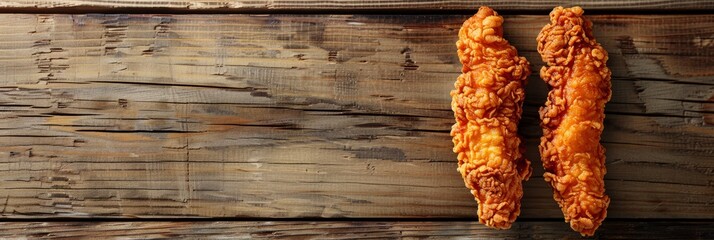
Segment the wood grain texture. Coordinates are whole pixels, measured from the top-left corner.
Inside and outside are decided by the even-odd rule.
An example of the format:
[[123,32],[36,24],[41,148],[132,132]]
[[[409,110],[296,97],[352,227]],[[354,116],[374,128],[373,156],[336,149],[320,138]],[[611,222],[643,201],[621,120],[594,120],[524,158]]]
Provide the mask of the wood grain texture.
[[[117,239],[270,239],[439,239],[443,238],[474,239],[580,239],[579,235],[569,229],[567,223],[551,221],[516,222],[510,230],[494,230],[473,222],[389,222],[385,221],[373,222],[356,221],[346,222],[322,221],[318,222],[300,221],[280,221],[260,222],[252,221],[250,222],[30,222],[0,223],[0,238],[61,239]],[[714,239],[714,222],[678,222],[668,221],[643,223],[639,222],[605,221],[596,234],[596,239]]]
[[40,11],[44,9],[77,9],[87,11],[97,11],[120,8],[126,9],[155,8],[161,8],[178,11],[207,10],[215,10],[231,12],[269,12],[273,11],[336,10],[352,11],[367,10],[433,11],[454,10],[474,10],[483,4],[498,10],[550,11],[554,6],[574,6],[578,5],[589,10],[640,11],[652,10],[656,11],[669,10],[714,10],[714,3],[706,0],[685,0],[681,1],[671,0],[637,0],[621,1],[599,0],[590,1],[582,0],[571,1],[557,0],[504,0],[500,1],[494,0],[477,1],[461,0],[442,1],[436,0],[314,0],[235,0],[229,1],[215,0],[78,0],[0,0],[0,9],[12,10],[25,9],[32,11]]
[[[476,217],[476,205],[459,177],[448,131],[453,123],[449,93],[461,67],[456,56],[454,44],[459,26],[467,16],[417,16],[171,15],[0,15],[0,215],[5,218],[70,217],[324,217]],[[613,76],[613,100],[608,104],[603,143],[607,150],[607,192],[612,199],[608,218],[714,218],[714,70],[714,15],[664,16],[593,16],[596,37],[610,53]],[[530,78],[521,130],[528,143],[527,155],[533,160],[534,176],[525,185],[522,218],[562,218],[543,178],[536,146],[540,135],[537,112],[548,90],[536,74]],[[533,64],[535,72],[542,64],[535,50],[535,38],[548,16],[506,16],[506,36]]]

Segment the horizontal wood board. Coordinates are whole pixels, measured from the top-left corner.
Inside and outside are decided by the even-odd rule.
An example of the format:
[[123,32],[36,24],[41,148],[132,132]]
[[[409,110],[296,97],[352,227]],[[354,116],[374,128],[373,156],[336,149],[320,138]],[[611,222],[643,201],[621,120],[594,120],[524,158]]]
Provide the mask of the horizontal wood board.
[[291,11],[375,11],[384,10],[434,12],[441,11],[468,11],[476,9],[482,5],[490,6],[498,10],[514,11],[549,11],[556,6],[580,6],[588,10],[629,12],[678,10],[683,11],[693,11],[714,10],[714,2],[703,0],[684,0],[680,1],[672,0],[635,0],[621,1],[599,0],[588,1],[584,0],[569,1],[561,0],[484,0],[480,1],[460,0],[441,1],[435,0],[235,0],[229,1],[217,0],[72,0],[0,0],[0,10],[7,11],[42,11],[53,10],[102,11],[117,9],[135,10],[144,9],[151,11],[165,10],[186,12],[197,11],[250,12]]
[[[27,222],[0,223],[0,238],[59,239],[94,239],[98,238],[125,239],[295,239],[438,239],[446,238],[471,239],[580,239],[578,233],[571,231],[566,223],[553,221],[537,221],[517,222],[510,230],[494,230],[473,222],[407,222],[321,221],[317,222],[301,221],[251,221],[247,222],[51,222],[47,223]],[[714,239],[714,223],[685,221],[681,222],[663,221],[641,223],[625,221],[605,221],[596,234],[596,239]]]
[[[453,123],[448,94],[460,70],[454,44],[463,15],[89,15],[0,15],[0,215],[4,218],[85,217],[318,217],[322,218],[365,217],[423,218],[430,217],[476,217],[476,205],[459,177],[448,131]],[[608,151],[606,185],[612,199],[608,218],[665,218],[714,219],[714,69],[714,15],[594,15],[595,35],[610,53],[609,65],[613,72],[613,100],[608,104],[603,143]],[[527,140],[527,155],[533,161],[534,175],[525,185],[522,218],[562,218],[544,180],[536,147],[540,133],[536,109],[544,102],[547,89],[536,73],[529,78],[524,115],[520,130]],[[535,73],[543,64],[535,50],[535,38],[548,16],[506,15],[506,36],[531,62]]]

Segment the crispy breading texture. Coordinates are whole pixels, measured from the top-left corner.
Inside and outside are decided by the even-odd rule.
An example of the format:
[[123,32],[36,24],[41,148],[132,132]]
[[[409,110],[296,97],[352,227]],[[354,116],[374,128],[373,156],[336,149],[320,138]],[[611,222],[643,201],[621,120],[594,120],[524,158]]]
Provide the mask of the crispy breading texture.
[[554,196],[571,227],[583,235],[593,235],[606,216],[610,199],[605,193],[604,183],[605,167],[605,149],[599,142],[603,130],[604,108],[611,95],[610,71],[606,65],[608,58],[607,52],[596,42],[592,34],[592,23],[583,18],[583,10],[579,7],[568,8],[556,7],[550,14],[551,23],[544,27],[537,38],[538,45],[537,49],[548,66],[541,69],[540,75],[551,88],[545,106],[540,109],[541,125],[544,133],[539,148],[546,172],[543,177],[554,189]]
[[475,15],[465,21],[459,32],[459,39],[456,43],[459,59],[463,65],[462,74],[458,77],[450,94],[452,98],[452,107],[456,121],[451,130],[454,146],[453,150],[458,156],[458,170],[478,203],[478,214],[480,222],[493,228],[508,229],[520,213],[520,201],[523,195],[522,181],[527,180],[531,172],[530,163],[523,155],[524,150],[521,139],[517,134],[517,125],[521,115],[524,96],[523,87],[530,72],[528,60],[517,55],[517,50],[504,39],[502,27],[503,18],[490,8],[482,6]]

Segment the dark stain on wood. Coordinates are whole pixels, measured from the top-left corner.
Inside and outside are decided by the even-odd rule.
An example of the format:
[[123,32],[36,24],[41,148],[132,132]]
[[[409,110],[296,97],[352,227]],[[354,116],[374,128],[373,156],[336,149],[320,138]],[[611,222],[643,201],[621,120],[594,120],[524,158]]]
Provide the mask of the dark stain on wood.
[[406,156],[402,150],[397,148],[379,147],[375,147],[371,148],[362,148],[350,150],[347,151],[354,153],[357,158],[372,159],[382,159],[387,160],[406,161]]

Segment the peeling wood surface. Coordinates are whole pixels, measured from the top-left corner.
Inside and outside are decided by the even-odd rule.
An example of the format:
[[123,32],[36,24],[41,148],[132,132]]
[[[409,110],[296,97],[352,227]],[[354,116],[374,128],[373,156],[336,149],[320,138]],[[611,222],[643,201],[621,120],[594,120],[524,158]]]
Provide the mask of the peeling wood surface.
[[483,5],[490,6],[497,10],[551,11],[554,6],[579,6],[589,10],[632,11],[636,12],[645,11],[680,10],[714,10],[714,2],[703,0],[660,0],[656,1],[646,0],[613,1],[607,0],[596,0],[592,1],[580,0],[571,1],[557,0],[544,1],[540,0],[485,0],[481,1],[459,0],[444,1],[440,0],[284,0],[235,0],[229,1],[217,0],[68,0],[0,0],[0,9],[13,10],[29,9],[31,11],[40,11],[44,9],[110,10],[118,8],[133,9],[152,9],[156,10],[160,8],[179,11],[210,10],[236,12],[305,11],[346,10],[344,11],[367,10],[432,11],[457,10],[474,10]]
[[[453,123],[449,92],[460,70],[454,44],[459,26],[467,16],[412,15],[408,16],[358,15],[0,15],[0,206],[2,218],[87,217],[107,216],[120,217],[383,217],[406,218],[441,217],[476,217],[476,205],[456,171],[456,162],[448,132]],[[608,218],[714,218],[714,56],[714,15],[634,16],[593,16],[597,38],[610,53],[609,65],[613,72],[613,100],[608,104],[603,143],[607,150],[607,191],[612,199]],[[521,130],[528,143],[527,155],[533,160],[534,176],[525,185],[522,219],[563,218],[543,180],[537,148],[539,134],[537,111],[548,91],[536,73],[530,79]],[[548,16],[506,16],[506,36],[533,64],[534,73],[543,65],[535,50],[535,38]]]
[[[88,239],[92,238],[169,239],[277,239],[293,238],[306,239],[406,239],[440,238],[519,239],[576,239],[581,237],[570,229],[566,223],[551,221],[516,222],[510,230],[494,230],[477,223],[471,222],[373,222],[356,221],[346,222],[322,221],[318,222],[298,221],[271,221],[269,222],[100,222],[56,222],[44,223],[28,222],[0,223],[0,238],[23,238],[38,239],[77,238]],[[596,234],[595,238],[611,239],[714,239],[714,225],[710,222],[674,222],[670,221],[652,222],[605,221]]]

